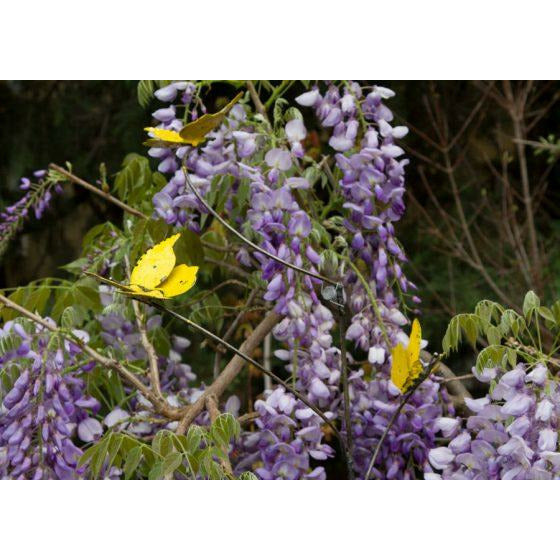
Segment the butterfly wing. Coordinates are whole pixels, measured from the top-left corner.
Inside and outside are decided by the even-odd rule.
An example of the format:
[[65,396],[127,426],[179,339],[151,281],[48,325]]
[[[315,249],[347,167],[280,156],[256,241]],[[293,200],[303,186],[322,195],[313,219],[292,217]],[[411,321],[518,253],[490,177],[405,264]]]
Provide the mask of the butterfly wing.
[[157,290],[162,292],[164,298],[170,298],[184,293],[192,288],[196,281],[198,266],[189,266],[182,264],[175,267],[164,282],[157,286]]
[[204,141],[207,134],[215,128],[220,125],[227,114],[231,109],[239,100],[244,93],[240,92],[224,107],[219,112],[212,114],[205,114],[196,120],[185,125],[179,132],[179,136],[182,138],[183,142],[195,146]]
[[410,370],[408,359],[408,355],[403,345],[399,342],[391,351],[392,360],[391,367],[391,381],[402,391],[408,381]]
[[141,257],[132,271],[130,278],[130,289],[136,292],[136,286],[145,292],[154,289],[166,279],[172,271],[175,265],[176,259],[173,247],[181,234],[176,234],[166,239],[149,250]]
[[187,143],[176,131],[159,128],[148,127],[143,129],[149,133],[153,134],[154,138],[149,139],[143,144],[153,147],[167,147],[175,145],[183,145]]
[[407,353],[411,364],[413,364],[419,360],[420,354],[420,349],[422,336],[421,327],[418,319],[414,319],[412,326],[411,331],[409,338],[409,344],[407,349]]
[[407,351],[410,368],[411,369],[409,382],[414,381],[421,373],[423,369],[420,359],[420,350],[422,338],[421,326],[418,319],[414,319],[410,335],[410,339]]
[[130,291],[124,292],[119,292],[128,295],[135,295],[148,298],[167,299],[163,293],[160,289],[156,288],[152,290],[145,290],[137,286],[131,286]]

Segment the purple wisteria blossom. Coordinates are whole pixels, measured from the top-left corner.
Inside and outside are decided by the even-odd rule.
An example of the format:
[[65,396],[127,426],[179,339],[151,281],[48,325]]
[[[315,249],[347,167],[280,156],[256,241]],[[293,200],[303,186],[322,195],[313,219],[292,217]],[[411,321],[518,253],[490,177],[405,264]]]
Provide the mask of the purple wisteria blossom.
[[560,453],[558,449],[558,418],[560,414],[560,386],[544,365],[538,364],[530,370],[525,364],[518,364],[514,369],[504,372],[495,368],[483,370],[480,374],[474,368],[473,372],[481,382],[493,382],[486,397],[476,399],[465,399],[465,403],[473,414],[463,421],[457,433],[441,434],[446,438],[451,438],[447,445],[434,448],[429,452],[429,462],[425,474],[426,478],[463,479],[560,479]]
[[[66,342],[60,347],[53,348],[49,345],[50,335],[43,327],[30,325],[24,322],[7,321],[0,331],[0,339],[16,341],[16,348],[0,356],[0,369],[19,373],[10,387],[1,386],[2,402],[0,409],[0,470],[4,477],[12,479],[65,479],[80,478],[85,470],[77,467],[77,461],[83,452],[76,444],[76,437],[83,442],[96,441],[103,433],[102,425],[93,415],[98,411],[100,406],[97,400],[86,394],[86,382],[82,375],[91,370],[94,364],[86,359],[77,344]],[[77,336],[86,343],[89,337],[84,331],[74,331]]]
[[[249,158],[257,148],[257,139],[251,130],[239,130],[247,115],[241,104],[237,104],[228,114],[222,125],[208,135],[209,140],[200,149],[187,146],[175,150],[167,148],[152,148],[147,152],[150,156],[159,160],[158,169],[161,173],[171,176],[169,182],[153,199],[155,216],[165,220],[168,224],[180,227],[185,226],[197,233],[200,229],[198,218],[200,212],[204,210],[187,186],[181,166],[184,159],[190,173],[190,180],[204,197],[209,191],[214,177],[228,175],[236,177],[237,173],[237,161]],[[180,94],[180,103],[188,106],[195,101],[196,86],[190,82],[175,82],[155,92],[156,97],[164,101],[174,101]],[[174,105],[154,111],[153,116],[161,128],[178,131],[184,126],[183,120],[177,118],[176,109]],[[190,115],[192,119],[197,118],[198,114],[194,108]],[[237,183],[232,188],[232,194],[237,189]]]
[[[189,365],[182,361],[182,352],[190,346],[190,341],[184,337],[173,335],[170,340],[170,349],[167,355],[158,355],[158,368],[160,375],[161,387],[170,405],[179,406],[194,402],[204,388],[198,388],[194,383],[197,378]],[[147,354],[141,342],[141,337],[136,324],[119,313],[111,312],[98,317],[101,328],[100,336],[107,346],[113,349],[117,358],[128,361],[147,361]],[[126,429],[136,435],[154,434],[161,428],[176,429],[177,422],[159,423],[152,423],[148,420],[157,416],[153,411],[153,405],[140,395],[131,400],[130,411],[125,411],[118,407],[110,412],[104,419],[105,426],[110,427],[117,425],[119,429]],[[101,289],[101,301],[103,305],[108,306],[113,303],[114,289],[102,285]],[[162,316],[151,313],[146,322],[146,331],[150,332],[161,326]]]
[[253,468],[254,464],[263,464],[254,471],[261,479],[325,479],[324,467],[318,466],[311,468],[310,460],[324,460],[334,455],[333,449],[329,445],[322,443],[323,434],[321,428],[322,420],[311,410],[300,402],[283,388],[279,387],[266,396],[266,400],[258,400],[255,404],[255,410],[261,414],[256,424],[260,431],[244,434],[242,443],[246,455],[237,464],[236,469],[240,472],[247,468]]
[[[342,175],[340,186],[346,211],[345,221],[351,262],[363,264],[367,273],[363,276],[368,289],[352,268],[347,268],[345,286],[353,316],[346,333],[347,340],[353,342],[358,350],[366,353],[371,367],[371,380],[362,368],[354,369],[350,375],[352,403],[352,427],[355,444],[354,464],[358,474],[364,475],[373,451],[401,397],[389,381],[391,347],[403,339],[402,327],[408,323],[400,308],[399,292],[406,293],[415,287],[405,276],[402,270],[406,257],[395,237],[394,223],[404,214],[405,174],[406,159],[399,159],[405,152],[394,142],[408,133],[406,127],[389,125],[394,116],[383,101],[395,94],[387,88],[374,86],[368,94],[357,82],[350,82],[341,89],[331,84],[323,94],[317,87],[295,99],[302,106],[313,107],[322,125],[332,130],[329,145],[336,151],[335,162]],[[436,422],[442,414],[442,398],[447,399],[446,393],[433,380],[426,380],[404,408],[385,441],[374,469],[376,477],[397,478],[410,478],[423,469],[430,449],[435,445]],[[360,122],[366,123],[358,143]],[[419,298],[412,296],[413,303],[419,303]]]
[[9,242],[20,230],[23,224],[24,220],[30,216],[30,210],[35,218],[40,220],[52,201],[52,192],[59,194],[62,192],[62,186],[46,179],[47,174],[46,170],[38,170],[33,173],[34,179],[33,181],[27,177],[21,178],[19,187],[24,193],[22,197],[13,204],[6,207],[0,213],[0,255],[4,252]]

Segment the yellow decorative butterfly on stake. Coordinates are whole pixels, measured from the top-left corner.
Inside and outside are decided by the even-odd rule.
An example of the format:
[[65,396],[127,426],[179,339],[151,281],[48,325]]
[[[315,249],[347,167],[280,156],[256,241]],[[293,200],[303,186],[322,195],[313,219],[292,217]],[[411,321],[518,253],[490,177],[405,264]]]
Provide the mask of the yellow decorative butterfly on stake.
[[88,274],[94,276],[107,283],[118,288],[121,293],[160,299],[168,299],[183,294],[192,288],[196,281],[198,267],[182,264],[175,266],[176,258],[173,248],[181,234],[175,234],[151,248],[139,259],[130,276],[130,282],[127,286],[90,272]]
[[421,328],[418,319],[414,319],[409,339],[409,343],[406,349],[402,343],[397,344],[391,351],[392,360],[391,369],[391,381],[404,393],[408,391],[414,383],[420,376],[423,371],[423,367],[420,358],[420,349],[422,337]]
[[185,125],[179,132],[172,130],[150,127],[144,128],[147,132],[153,134],[154,138],[147,140],[144,144],[151,147],[167,147],[179,145],[191,145],[195,147],[206,139],[206,135],[221,124],[226,115],[239,100],[243,96],[243,92],[240,92],[224,107],[219,111],[213,114],[205,114],[196,120]]

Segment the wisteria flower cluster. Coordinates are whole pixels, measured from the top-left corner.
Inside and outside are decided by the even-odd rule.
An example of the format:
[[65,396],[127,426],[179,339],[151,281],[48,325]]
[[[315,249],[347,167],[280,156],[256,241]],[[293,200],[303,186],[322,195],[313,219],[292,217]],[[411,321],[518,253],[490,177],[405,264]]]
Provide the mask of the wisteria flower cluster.
[[297,400],[292,394],[286,392],[284,388],[279,387],[266,396],[266,400],[258,400],[255,404],[255,410],[261,414],[256,424],[259,431],[246,433],[243,437],[242,446],[245,456],[237,464],[238,471],[258,465],[255,472],[263,479],[324,479],[326,475],[323,466],[311,467],[310,460],[322,461],[334,455],[333,449],[322,441],[321,419],[310,409]]
[[[187,157],[187,166],[192,170],[191,179],[203,195],[209,189],[209,173],[228,173],[238,179],[231,187],[234,193],[240,179],[249,180],[250,192],[247,219],[261,246],[269,252],[297,265],[316,272],[321,259],[309,240],[313,221],[297,202],[296,191],[309,189],[308,181],[289,172],[304,154],[301,142],[307,134],[302,119],[293,119],[284,126],[284,147],[269,147],[263,142],[258,143],[256,134],[250,129],[229,131],[234,127],[239,128],[247,113],[238,105],[232,111],[232,115],[216,134],[216,139],[200,150],[191,150]],[[317,284],[307,276],[298,276],[291,270],[259,253],[252,254],[260,266],[262,278],[269,283],[264,299],[275,302],[275,310],[286,317],[274,330],[274,338],[287,344],[290,350],[277,352],[277,356],[287,361],[287,369],[294,377],[295,386],[320,406],[329,409],[337,395],[340,376],[339,351],[333,346],[330,331],[334,324],[332,313],[321,304],[315,290]],[[253,265],[246,250],[240,250],[238,260],[247,267]],[[256,164],[247,161],[256,151],[260,147],[263,159]],[[297,446],[303,464],[309,464],[309,457],[305,447]],[[199,206],[191,193],[179,196],[193,207]],[[179,149],[176,154],[177,159],[185,156]],[[179,170],[172,181],[179,177],[184,178]],[[159,205],[156,198],[154,203],[157,212]],[[322,435],[320,429],[317,433],[319,441]],[[269,438],[261,433],[257,437]],[[222,155],[217,157],[218,148]],[[208,165],[211,160],[214,167]]]
[[[404,215],[405,169],[408,159],[400,159],[405,151],[395,143],[409,132],[404,126],[392,126],[393,114],[384,102],[395,95],[389,88],[374,86],[368,94],[357,82],[349,82],[342,89],[331,84],[323,95],[317,87],[296,99],[301,105],[311,107],[324,127],[333,130],[328,144],[336,151],[335,162],[342,175],[340,185],[347,214],[344,221],[349,248],[349,261],[363,263],[363,274],[351,267],[346,274],[345,285],[353,315],[346,336],[361,351],[367,353],[372,380],[368,380],[362,368],[355,369],[352,375],[352,427],[355,444],[355,468],[364,476],[371,455],[401,397],[400,392],[388,381],[390,366],[390,348],[400,341],[407,342],[402,327],[408,323],[402,312],[399,294],[416,289],[401,270],[406,257],[395,236],[394,224]],[[426,464],[428,453],[434,443],[436,422],[443,412],[443,400],[448,400],[446,392],[431,380],[427,380],[409,402],[392,428],[379,455],[376,475],[391,478],[411,478]],[[411,303],[418,304],[420,300],[412,294]]]
[[22,177],[19,187],[25,194],[17,201],[13,204],[6,207],[0,214],[0,255],[4,253],[8,243],[20,230],[25,219],[29,216],[31,209],[36,219],[40,219],[49,206],[52,198],[52,192],[61,193],[62,189],[61,185],[48,180],[46,170],[38,170],[33,173],[35,183],[27,177]]
[[[190,366],[182,361],[182,352],[190,346],[190,341],[184,337],[173,335],[171,339],[171,347],[167,356],[158,355],[158,366],[162,391],[166,394],[167,401],[174,406],[193,402],[202,391],[192,383],[196,381],[196,376],[192,371]],[[141,336],[135,321],[126,318],[122,313],[110,312],[99,316],[101,331],[100,336],[108,348],[112,348],[116,356],[127,361],[147,361],[146,351],[141,342]],[[140,395],[134,398],[130,404],[130,410],[126,411],[119,407],[111,410],[104,420],[104,424],[109,428],[125,429],[136,435],[143,436],[154,433],[163,428],[171,429],[176,428],[177,422],[155,424],[149,421],[155,417],[152,404]],[[113,288],[101,287],[101,300],[106,308],[114,303],[114,292]],[[146,323],[146,330],[148,334],[161,325],[162,320],[161,315],[151,313]],[[206,412],[204,420],[208,420]]]
[[[2,404],[0,410],[0,472],[6,478],[35,479],[53,478],[58,479],[79,478],[84,469],[77,469],[77,461],[83,452],[76,444],[76,439],[86,442],[91,442],[99,438],[103,432],[102,424],[94,416],[100,407],[97,400],[87,395],[85,375],[94,365],[76,344],[67,341],[58,347],[52,348],[49,333],[42,327],[24,326],[21,322],[7,321],[0,331],[0,342],[11,339],[13,349],[0,356],[0,368],[5,372],[9,371],[15,379],[9,391],[2,390]],[[90,336],[84,331],[75,331],[75,335],[86,343]]]
[[[148,152],[150,156],[159,160],[158,171],[172,177],[165,187],[153,197],[155,215],[165,220],[168,224],[187,227],[198,233],[200,229],[198,219],[200,204],[187,187],[181,167],[184,159],[192,172],[191,179],[203,196],[209,192],[214,176],[235,175],[237,171],[236,161],[236,141],[239,145],[238,150],[239,157],[249,157],[256,147],[254,137],[245,132],[237,133],[240,123],[246,119],[246,113],[239,103],[233,108],[225,122],[216,130],[208,135],[209,140],[202,148],[198,149],[188,146],[177,149],[163,148],[151,148]],[[197,102],[203,112],[205,109],[196,95],[196,86],[190,82],[175,82],[155,92],[155,96],[162,101],[174,101],[180,95],[180,103],[188,108],[192,106],[191,110],[185,110],[185,118],[195,119],[198,115]],[[153,113],[154,119],[159,122],[158,126],[165,129],[179,131],[184,125],[184,119],[178,118],[176,106],[172,104],[168,107],[159,109]]]
[[497,368],[485,368],[480,373],[472,369],[479,381],[491,384],[488,393],[482,398],[465,400],[467,406],[472,413],[461,426],[459,419],[441,418],[442,437],[451,438],[447,445],[434,448],[429,454],[430,467],[425,478],[465,479],[560,479],[560,453],[558,449],[558,419],[560,412],[560,388],[557,380],[550,373],[545,365],[539,364],[529,369],[526,364],[520,363],[513,369],[507,372]]
[[[385,378],[385,382],[365,382],[363,370],[357,369],[352,375],[352,418],[356,433],[356,463],[359,473],[364,474],[365,457],[371,454],[380,431],[371,421],[380,402],[390,407],[400,396],[387,390],[390,347],[396,343],[407,321],[401,311],[398,293],[415,287],[404,276],[400,265],[407,259],[395,238],[393,223],[404,214],[404,170],[407,160],[398,159],[405,152],[395,143],[407,133],[407,128],[390,126],[393,116],[383,101],[395,94],[386,88],[374,87],[366,96],[359,84],[352,82],[340,88],[330,84],[324,93],[317,87],[295,99],[301,107],[313,107],[323,127],[333,130],[329,143],[335,151],[335,167],[341,170],[340,187],[347,213],[342,234],[347,239],[349,260],[363,262],[368,270],[364,284],[352,269],[345,273],[344,282],[354,314],[346,336],[369,355],[372,368]],[[229,117],[203,149],[186,148],[150,152],[153,156],[163,158],[161,172],[175,173],[167,186],[154,199],[154,209],[161,217],[163,198],[167,223],[185,223],[186,217],[177,221],[179,204],[194,210],[189,227],[196,229],[196,212],[201,206],[186,188],[179,161],[186,157],[192,181],[204,196],[210,191],[212,178],[219,174],[228,174],[235,179],[230,189],[235,193],[240,181],[248,181],[250,188],[249,205],[246,218],[257,241],[266,251],[315,273],[322,262],[319,246],[312,242],[313,217],[300,206],[301,197],[310,187],[308,179],[298,171],[306,156],[304,146],[307,130],[302,118],[293,118],[286,123],[279,138],[271,145],[259,137],[241,105],[237,105]],[[322,304],[315,280],[295,272],[257,252],[250,256],[245,248],[238,253],[239,262],[250,267],[259,262],[261,278],[267,282],[266,299],[275,303],[275,310],[285,317],[274,331],[275,338],[288,347],[275,353],[287,363],[286,369],[294,378],[295,386],[316,404],[336,417],[340,415],[340,350],[333,342],[331,331],[336,324],[332,312]],[[405,446],[409,476],[426,461],[427,453],[433,444],[433,431],[430,423],[442,412],[437,383],[424,390],[407,406],[432,407],[425,434],[419,426],[408,430],[425,444],[423,454],[416,463],[407,459],[410,446]],[[153,113],[163,127],[178,130],[184,121],[176,120],[173,106]],[[159,90],[155,95],[168,101],[168,90]],[[402,476],[407,467],[403,467],[395,476]],[[371,418],[363,416],[366,409]],[[413,304],[420,301],[412,296]]]

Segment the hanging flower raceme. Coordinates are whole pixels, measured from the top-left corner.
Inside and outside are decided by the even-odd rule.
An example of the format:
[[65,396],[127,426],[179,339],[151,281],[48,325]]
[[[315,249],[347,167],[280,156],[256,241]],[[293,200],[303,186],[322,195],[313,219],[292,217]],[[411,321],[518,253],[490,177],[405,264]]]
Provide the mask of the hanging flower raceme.
[[[203,196],[208,194],[213,176],[229,174],[236,179],[230,188],[234,194],[241,179],[250,183],[249,205],[246,217],[258,244],[268,251],[289,262],[315,272],[320,260],[309,239],[313,224],[307,213],[300,208],[295,196],[296,190],[309,188],[307,180],[294,175],[295,161],[303,156],[302,141],[307,133],[301,119],[292,119],[284,129],[286,146],[271,147],[259,142],[251,127],[244,124],[247,115],[240,105],[235,105],[220,128],[208,135],[209,140],[203,148],[178,148],[174,154],[178,160],[186,156],[192,182]],[[316,293],[317,282],[282,265],[257,252],[252,255],[260,266],[263,279],[269,284],[264,299],[275,302],[275,309],[285,317],[273,332],[276,339],[287,344],[288,350],[277,355],[287,361],[287,370],[295,376],[294,383],[299,390],[303,390],[313,402],[324,408],[330,407],[338,390],[340,371],[338,350],[332,346],[330,331],[334,324],[331,312],[321,304]],[[172,184],[164,188],[166,221],[175,220],[171,198],[194,210],[200,209],[200,204],[186,187],[183,174],[180,170],[175,173]],[[243,265],[254,266],[245,250],[241,250],[237,258]],[[306,446],[296,446],[302,455],[302,464],[309,465],[309,456]],[[154,199],[155,210],[164,218],[160,209],[163,196],[156,195],[159,199]],[[189,227],[197,221],[194,214]]]
[[[276,357],[286,361],[286,369],[291,375],[294,386],[323,410],[336,409],[335,402],[339,392],[340,370],[340,352],[334,345],[330,332],[334,326],[334,319],[330,310],[322,304],[316,292],[317,281],[306,275],[299,274],[261,254],[255,252],[254,256],[261,266],[261,277],[269,283],[264,298],[275,303],[275,310],[284,317],[273,331],[274,338],[286,345],[288,349],[276,351]],[[283,176],[293,165],[290,151],[274,148],[266,152],[264,169],[241,167],[240,176],[249,178],[251,182],[250,207],[247,216],[261,246],[269,252],[308,271],[316,273],[320,259],[309,239],[312,228],[311,218],[300,207],[295,196],[297,189],[306,188],[305,179]],[[256,447],[261,450],[260,460],[265,465],[259,473],[262,477],[288,478],[325,477],[323,466],[311,469],[309,459],[323,460],[332,455],[332,450],[322,442],[322,433],[318,426],[321,422],[309,408],[298,405],[299,417],[295,407],[288,407],[290,411],[277,411],[278,418],[273,420],[281,389],[277,389],[264,402],[272,401],[268,407],[261,406],[261,424],[268,428],[249,436],[249,453]],[[315,454],[309,444],[302,445],[298,434],[309,427],[306,418],[312,418],[314,438],[312,443],[321,451]],[[287,468],[283,458],[268,450],[272,446],[275,450],[281,440],[283,450],[292,445],[292,468]],[[293,421],[286,423],[294,429],[286,429],[285,419],[290,415]],[[283,400],[295,400],[292,396],[284,395]],[[273,426],[278,426],[279,431],[274,431]],[[330,410],[331,418],[336,415]]]
[[[157,169],[162,173],[172,177],[167,184],[153,199],[155,215],[163,219],[169,224],[179,227],[186,226],[195,232],[199,232],[198,214],[205,211],[187,186],[181,167],[185,157],[190,174],[190,179],[203,196],[208,195],[213,177],[227,175],[236,176],[237,172],[236,160],[250,157],[256,149],[256,136],[249,130],[239,130],[246,118],[246,114],[241,104],[236,104],[229,112],[221,125],[207,135],[208,141],[201,147],[186,146],[180,147],[151,147],[147,154],[161,161]],[[158,128],[179,132],[184,126],[187,118],[193,121],[199,116],[197,106],[205,113],[205,109],[196,95],[196,86],[189,82],[175,82],[155,92],[157,98],[166,101],[174,101],[180,95],[181,104],[187,106],[184,120],[177,118],[175,105],[155,111],[152,116],[159,122]],[[237,186],[235,182],[231,187],[231,194],[235,193]]]
[[[197,378],[189,365],[183,362],[182,354],[190,345],[190,341],[184,337],[173,335],[170,340],[170,349],[166,356],[158,354],[157,361],[161,387],[169,404],[173,406],[179,406],[192,403],[203,392],[193,385]],[[100,336],[107,346],[112,349],[119,360],[147,362],[147,356],[136,322],[128,319],[120,312],[113,311],[98,316],[101,329]],[[103,422],[107,427],[112,428],[118,424],[118,429],[124,429],[138,436],[157,433],[161,428],[172,429],[176,428],[176,422],[161,423],[150,421],[157,417],[153,410],[153,405],[139,394],[131,400],[127,412],[119,406],[108,413]],[[147,308],[148,317],[145,326],[147,333],[151,333],[161,326],[162,317]],[[106,307],[114,305],[114,288],[101,285],[100,289],[101,303]]]
[[4,253],[10,240],[19,232],[25,219],[30,215],[31,210],[36,219],[41,219],[44,213],[48,208],[52,198],[52,192],[61,193],[63,188],[58,184],[49,179],[45,170],[38,170],[33,173],[34,181],[26,177],[21,178],[19,187],[25,194],[13,204],[6,207],[0,214],[0,255]]
[[[329,145],[336,151],[335,164],[342,174],[340,185],[346,211],[344,223],[349,251],[349,261],[360,270],[346,266],[345,288],[353,315],[345,337],[353,342],[357,350],[367,354],[368,368],[354,368],[350,378],[351,383],[353,436],[355,449],[354,464],[359,475],[364,475],[374,450],[402,396],[389,379],[391,348],[408,337],[401,331],[408,321],[400,310],[399,293],[405,293],[416,287],[403,275],[402,266],[406,257],[395,237],[394,223],[404,214],[405,167],[409,160],[400,159],[404,151],[396,142],[407,134],[407,127],[392,126],[393,114],[384,102],[395,94],[387,88],[373,86],[368,94],[357,82],[349,82],[342,89],[330,84],[324,93],[317,87],[295,99],[302,106],[312,107],[323,126],[332,130]],[[376,477],[410,478],[422,471],[427,462],[428,451],[435,445],[435,423],[442,413],[441,398],[449,400],[436,382],[427,379],[403,409],[385,441],[374,468]],[[412,296],[413,304],[420,302],[416,296]]]
[[258,400],[255,404],[255,409],[260,415],[256,422],[258,431],[244,433],[241,446],[244,455],[235,468],[240,472],[247,468],[253,468],[260,464],[255,471],[261,479],[324,479],[326,474],[322,466],[311,468],[310,459],[322,461],[335,454],[329,445],[322,443],[323,434],[321,428],[322,420],[310,409],[297,400],[292,394],[286,392],[284,388],[279,387],[267,395],[265,400]]
[[[50,334],[41,327],[21,322],[7,321],[0,331],[0,342],[13,348],[0,356],[0,367],[6,377],[13,380],[11,387],[2,387],[2,404],[0,410],[0,471],[4,467],[4,476],[13,479],[37,479],[48,478],[63,479],[80,478],[84,471],[77,467],[77,462],[83,451],[75,445],[76,437],[83,442],[93,442],[103,434],[102,424],[93,416],[99,409],[99,402],[85,393],[86,383],[82,376],[95,366],[82,352],[76,344],[67,341],[53,346]],[[73,331],[85,343],[90,338],[84,331]]]
[[522,363],[509,371],[488,367],[481,372],[472,371],[479,381],[492,384],[484,397],[476,399],[465,399],[465,403],[472,413],[465,421],[447,418],[440,418],[441,434],[449,440],[447,445],[435,448],[430,451],[425,477],[451,479],[560,479],[560,453],[558,447],[558,419],[560,415],[560,385],[543,364],[537,365],[530,370]]

